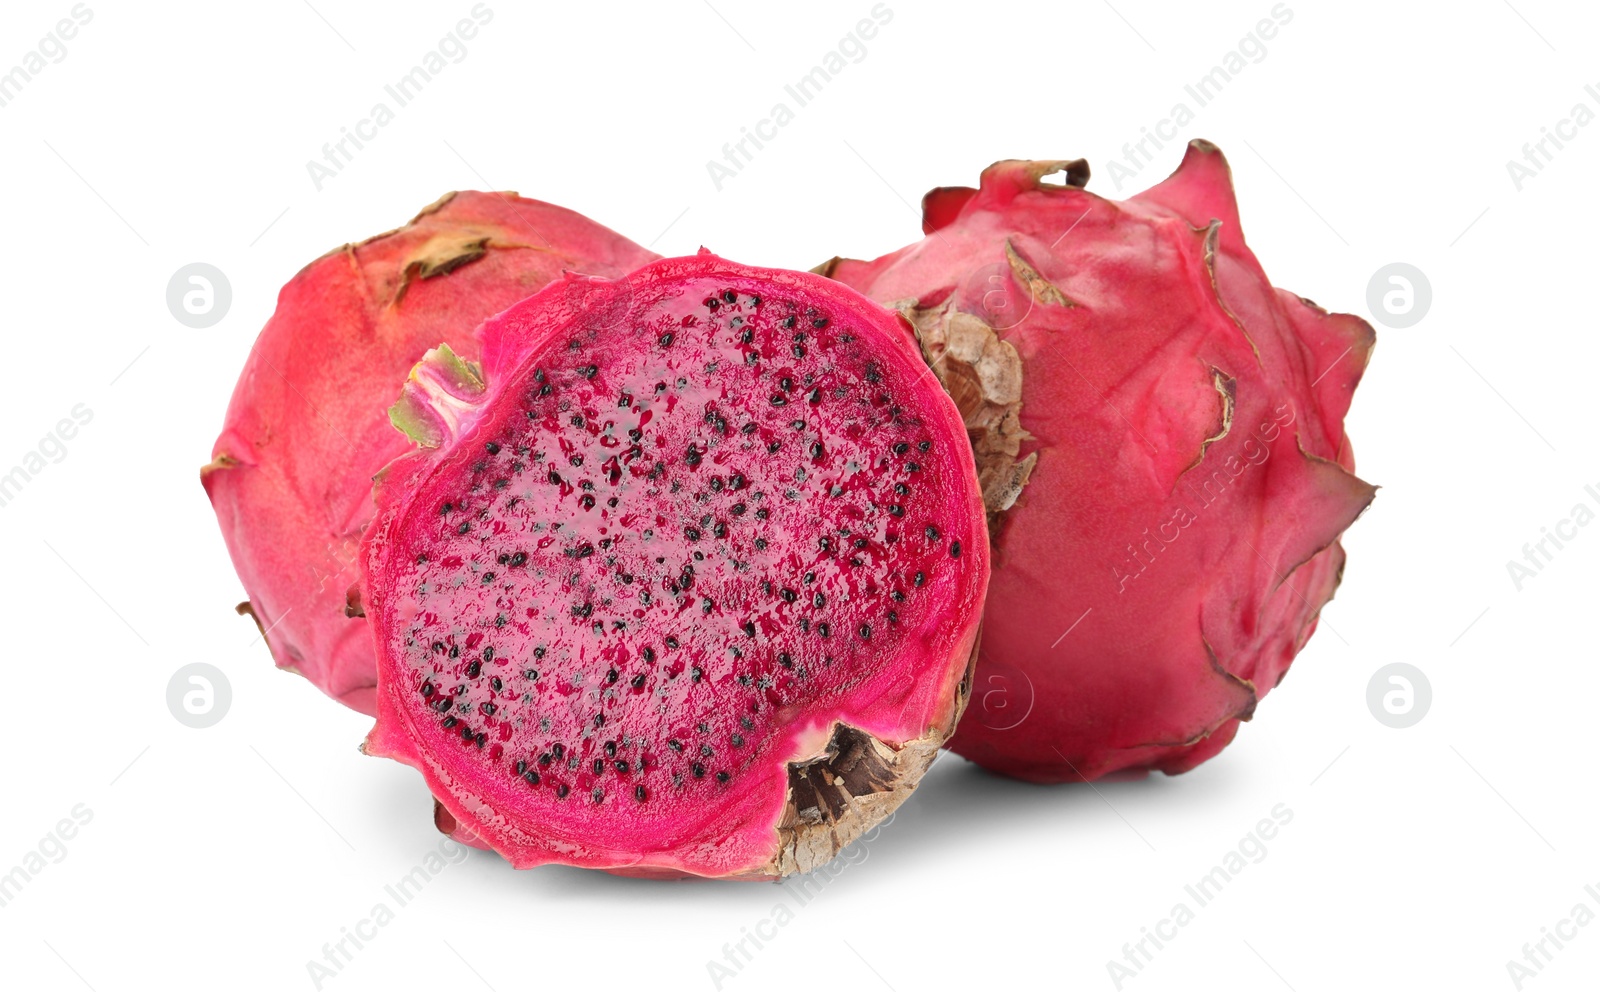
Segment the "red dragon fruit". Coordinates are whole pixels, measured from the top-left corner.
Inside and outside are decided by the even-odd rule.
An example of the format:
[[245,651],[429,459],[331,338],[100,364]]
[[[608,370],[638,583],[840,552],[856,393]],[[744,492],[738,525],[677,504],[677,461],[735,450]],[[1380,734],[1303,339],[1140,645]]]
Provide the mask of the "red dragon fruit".
[[[1121,771],[1187,771],[1222,750],[1304,645],[1338,584],[1345,557],[1337,539],[1370,502],[1376,490],[1357,478],[1342,422],[1374,342],[1368,324],[1272,287],[1242,236],[1228,165],[1215,146],[1196,140],[1171,178],[1124,203],[1084,192],[1089,170],[1083,162],[1000,161],[983,172],[979,189],[941,187],[924,198],[924,240],[869,263],[836,259],[817,270],[903,311],[917,329],[922,351],[961,408],[973,441],[990,521],[995,565],[973,703],[949,747],[989,769],[1038,782],[1090,779]],[[1042,183],[1043,176],[1065,172],[1065,185]]]
[[567,268],[609,277],[620,275],[657,256],[572,211],[507,193],[448,193],[405,227],[331,252],[306,267],[281,290],[277,311],[257,339],[233,396],[222,433],[202,474],[236,569],[251,598],[239,611],[253,613],[278,664],[306,676],[323,691],[358,710],[374,713],[375,658],[366,626],[347,617],[347,592],[357,580],[359,535],[372,514],[371,477],[409,447],[384,418],[397,385],[427,349],[446,340],[469,358],[475,355],[471,332],[482,320],[542,288]]
[[774,877],[818,867],[904,800],[955,726],[967,696],[989,566],[982,497],[960,414],[927,368],[903,319],[840,285],[811,274],[749,268],[707,254],[655,262],[617,281],[569,277],[486,322],[479,332],[482,368],[441,346],[415,367],[390,417],[422,446],[385,469],[377,485],[378,514],[364,541],[362,605],[378,649],[378,719],[364,749],[418,767],[438,800],[437,824],[524,867],[555,862],[645,876]]

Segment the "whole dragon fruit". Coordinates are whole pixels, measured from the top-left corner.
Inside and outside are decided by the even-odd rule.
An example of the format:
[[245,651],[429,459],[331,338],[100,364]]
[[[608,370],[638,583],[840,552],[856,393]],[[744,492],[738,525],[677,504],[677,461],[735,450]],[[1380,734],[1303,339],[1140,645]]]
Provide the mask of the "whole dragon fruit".
[[418,767],[438,799],[437,824],[524,867],[555,862],[632,874],[767,878],[815,868],[892,811],[910,792],[956,724],[968,691],[989,565],[983,505],[960,414],[925,366],[901,317],[822,277],[741,266],[705,253],[652,263],[615,282],[570,276],[483,324],[480,368],[441,346],[415,367],[390,417],[423,446],[387,467],[377,485],[378,514],[364,541],[362,604],[378,649],[378,721],[364,748]]
[[[1345,557],[1337,538],[1372,500],[1375,489],[1356,477],[1342,422],[1374,342],[1368,324],[1272,287],[1242,236],[1228,166],[1215,146],[1196,140],[1171,178],[1123,203],[1084,192],[1085,162],[1000,161],[983,172],[979,188],[939,188],[924,198],[924,240],[869,263],[835,259],[817,270],[903,311],[917,329],[923,353],[961,408],[972,438],[991,524],[994,570],[973,703],[949,747],[992,770],[1040,782],[1096,778],[1122,770],[1187,771],[1221,750],[1305,644],[1339,581]],[[1064,171],[1065,185],[1040,182]]]
[[407,372],[427,349],[446,340],[470,358],[476,354],[471,332],[482,320],[540,289],[568,268],[599,275],[620,275],[657,256],[572,211],[509,193],[448,193],[400,229],[334,250],[301,270],[280,292],[277,310],[258,337],[237,385],[212,460],[201,473],[234,563],[251,599],[239,609],[253,614],[276,661],[356,710],[374,712],[375,661],[369,632],[347,615],[347,592],[358,579],[357,554],[361,531],[373,514],[371,477],[409,447],[383,414]]

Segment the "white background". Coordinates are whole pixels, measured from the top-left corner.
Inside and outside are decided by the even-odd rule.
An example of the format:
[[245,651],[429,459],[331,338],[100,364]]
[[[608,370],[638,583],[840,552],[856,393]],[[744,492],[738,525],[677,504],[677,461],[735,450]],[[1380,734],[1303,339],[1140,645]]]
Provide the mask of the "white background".
[[[1269,14],[1271,0],[1159,5],[1120,1],[960,7],[889,0],[893,21],[735,178],[716,191],[705,166],[869,14],[871,0],[780,5],[728,0],[566,6],[489,0],[494,20],[342,173],[316,190],[305,168],[470,11],[472,2],[88,3],[94,19],[0,113],[4,367],[0,473],[11,469],[78,403],[94,418],[0,515],[5,775],[0,823],[0,873],[20,864],[79,803],[94,817],[0,914],[0,957],[9,989],[312,989],[307,969],[439,843],[418,774],[356,752],[369,722],[273,667],[249,620],[231,612],[241,595],[198,479],[248,347],[288,276],[330,247],[393,227],[450,188],[512,189],[578,209],[667,255],[707,246],[740,261],[804,269],[836,253],[870,257],[918,237],[917,199],[932,185],[967,183],[995,158],[1090,158],[1101,194],[1128,196],[1178,164],[1181,140],[1117,192],[1107,167]],[[1210,137],[1231,157],[1249,240],[1277,285],[1365,317],[1371,275],[1396,260],[1418,266],[1432,283],[1432,309],[1412,328],[1385,328],[1348,423],[1362,476],[1385,487],[1349,536],[1346,580],[1310,647],[1223,756],[1182,777],[1044,789],[991,777],[949,755],[881,834],[722,988],[736,989],[1115,988],[1107,968],[1281,802],[1292,823],[1124,989],[1514,989],[1506,964],[1600,887],[1594,783],[1599,526],[1588,527],[1518,591],[1505,566],[1597,489],[1595,276],[1600,123],[1587,126],[1518,191],[1505,165],[1582,102],[1600,112],[1599,11],[1549,0],[1414,4],[1288,0],[1294,18],[1180,135]],[[643,882],[555,867],[516,874],[494,855],[476,853],[443,872],[323,988],[715,988],[706,964],[793,897],[774,885]],[[1372,673],[1397,660],[1421,667],[1434,689],[1431,712],[1409,730],[1380,725],[1365,703]],[[211,730],[180,726],[164,702],[169,677],[200,660],[228,673],[233,707]],[[214,328],[183,327],[165,307],[168,277],[195,260],[227,273],[233,307]],[[0,72],[23,58],[73,4],[12,0],[0,12]],[[1524,989],[1592,989],[1600,968],[1600,922],[1582,929]]]

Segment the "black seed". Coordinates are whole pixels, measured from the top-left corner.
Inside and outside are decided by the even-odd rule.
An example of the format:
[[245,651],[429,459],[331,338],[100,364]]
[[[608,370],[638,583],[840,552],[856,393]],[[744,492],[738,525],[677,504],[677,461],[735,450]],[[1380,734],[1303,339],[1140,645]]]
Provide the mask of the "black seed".
[[684,528],[684,537],[691,542],[698,541],[701,535],[699,530],[691,525]]
[[670,749],[676,752],[681,752],[683,748],[682,742],[675,739],[671,739],[667,742]]
[[481,674],[481,664],[477,661],[473,661],[466,666],[465,673],[466,677],[475,679]]
[[484,747],[487,741],[487,736],[484,732],[479,732],[474,739],[475,746],[481,749]]
[[920,471],[920,465],[915,462],[907,462],[905,468],[908,473],[914,473]]
[[704,766],[698,762],[694,762],[691,767],[691,772],[695,778],[703,778],[705,773]]
[[793,328],[796,324],[796,317],[793,315],[789,315],[780,322],[784,328]]
[[856,549],[865,549],[869,543],[867,539],[858,537],[852,543]]
[[661,346],[665,347],[671,345],[673,341],[673,335],[670,331],[666,333],[662,334],[658,340]]
[[487,716],[493,716],[496,711],[496,707],[494,703],[486,701],[480,704],[480,711]]
[[613,684],[617,681],[619,674],[616,669],[612,668],[608,672],[605,678],[606,684]]
[[949,552],[952,558],[959,558],[961,553],[961,545],[959,541],[953,541],[950,546]]
[[604,759],[596,758],[593,763],[593,771],[595,775],[603,774],[605,767]]
[[593,379],[597,373],[598,369],[597,365],[591,364],[591,365],[580,367],[578,370],[579,374],[588,379]]
[[741,674],[736,677],[736,681],[743,686],[747,686],[751,685],[752,681],[751,677],[747,674]]
[[600,787],[596,786],[592,792],[592,798],[595,804],[599,804],[603,802],[604,796],[604,790]]
[[537,771],[529,770],[521,777],[530,785],[537,785],[540,781],[540,777]]
[[447,730],[453,728],[458,722],[454,716],[447,716],[442,722],[442,727]]
[[725,771],[720,771],[716,773],[716,780],[720,783],[725,783],[729,781],[730,777],[729,773]]
[[568,785],[564,783],[557,785],[556,794],[558,799],[564,799],[569,794],[570,790]]
[[441,515],[448,515],[454,508],[452,504],[447,502],[441,508]]
[[634,677],[630,683],[634,689],[639,689],[643,687],[646,681],[646,675],[640,674]]
[[767,445],[767,453],[775,453],[779,451],[781,447],[780,441],[774,440]]
[[730,304],[734,303],[737,299],[737,295],[735,291],[730,289],[723,292],[722,297],[723,301]]
[[614,766],[618,772],[626,773],[629,769],[629,763],[625,760],[618,760],[614,762]]
[[708,744],[702,743],[699,749],[701,755],[707,757],[712,756],[714,752],[712,748]]
[[524,677],[530,681],[537,681],[539,674],[536,669],[528,669],[523,672]]
[[758,307],[761,302],[761,298],[757,295],[752,295],[750,299],[750,307]]
[[665,638],[665,645],[670,649],[676,649],[680,646],[678,640],[673,636],[669,636]]
[[919,571],[913,576],[913,585],[920,588],[925,583],[925,576],[923,572]]
[[919,452],[927,452],[931,446],[931,442],[928,440],[920,441],[917,446]]
[[435,688],[431,682],[425,681],[421,688],[421,693],[425,698],[430,697],[434,694]]
[[830,539],[826,537],[821,537],[818,541],[819,548],[824,551],[829,551],[832,547]]
[[797,599],[797,593],[792,589],[786,587],[781,591],[780,596],[785,602],[792,603]]
[[859,636],[864,640],[869,640],[871,635],[871,627],[867,624],[862,624],[858,630]]
[[810,451],[811,457],[814,459],[819,459],[823,457],[824,451],[822,444],[819,442],[813,442]]
[[525,564],[527,560],[527,554],[519,551],[513,554],[510,559],[509,564],[513,567],[519,567]]
[[656,654],[653,648],[649,647],[642,648],[641,654],[642,658],[648,663],[653,663],[656,658]]
[[764,538],[755,538],[754,545],[757,550],[763,550],[767,547],[768,543]]
[[634,794],[637,801],[644,802],[647,796],[646,790],[644,785],[640,784],[635,787]]
[[557,759],[561,758],[565,752],[565,745],[559,742],[553,745],[552,744],[551,752]]
[[904,593],[898,589],[892,591],[890,595],[893,600],[897,602],[903,602],[906,598]]
[[776,406],[784,406],[788,400],[780,393],[774,393],[770,398],[771,405]]
[[495,577],[495,573],[491,572],[487,572],[482,576],[481,581],[485,584],[492,582]]
[[925,530],[925,535],[929,541],[935,541],[939,539],[939,531],[934,525],[928,525]]
[[887,612],[887,621],[892,624],[897,624],[899,619],[897,612],[894,609]]
[[800,359],[804,358],[806,354],[806,350],[804,346],[800,344],[795,344],[792,348],[792,352],[795,358]]
[[742,503],[736,503],[730,508],[730,512],[734,515],[742,515],[747,509],[746,504]]
[[703,677],[703,672],[701,668],[696,666],[691,669],[691,682],[698,683]]
[[525,760],[519,760],[515,766],[515,774],[519,776],[523,775],[527,771],[528,765]]
[[466,535],[470,530],[470,524],[467,522],[462,522],[457,529],[457,533],[460,535]]
[[713,533],[716,538],[725,538],[727,534],[727,528],[725,523],[718,521],[713,528]]

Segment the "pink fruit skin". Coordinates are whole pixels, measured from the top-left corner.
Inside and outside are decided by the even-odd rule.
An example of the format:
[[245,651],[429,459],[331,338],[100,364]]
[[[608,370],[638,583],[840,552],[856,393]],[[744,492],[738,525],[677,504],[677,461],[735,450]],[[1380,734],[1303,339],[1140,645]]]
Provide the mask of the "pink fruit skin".
[[[1340,579],[1345,555],[1337,540],[1376,492],[1356,477],[1343,420],[1374,343],[1370,325],[1272,287],[1242,236],[1228,165],[1215,146],[1196,140],[1171,178],[1125,202],[1108,201],[1076,187],[1088,179],[1083,163],[1000,162],[984,171],[980,189],[941,188],[924,199],[926,239],[870,263],[836,260],[827,273],[883,302],[914,300],[925,308],[955,297],[955,308],[993,324],[1022,360],[1021,426],[1032,435],[1021,450],[1039,454],[1030,482],[993,531],[994,569],[973,701],[949,747],[989,769],[1036,782],[1095,779],[1115,772],[1186,771],[1222,750],[1304,645]],[[1006,243],[1066,300],[1054,302],[1007,263]],[[1069,185],[1041,185],[1039,175],[1066,168]],[[1226,425],[1224,391],[1234,394]]]
[[[953,728],[965,701],[989,568],[981,500],[958,412],[930,375],[900,318],[819,276],[742,266],[704,253],[655,262],[613,283],[569,278],[493,317],[479,331],[483,367],[468,372],[434,352],[412,372],[394,421],[429,444],[395,461],[378,477],[378,516],[364,537],[363,593],[379,655],[378,718],[363,750],[417,767],[436,797],[435,825],[461,842],[498,851],[519,869],[556,862],[644,877],[770,878],[815,867],[901,802]],[[822,802],[797,801],[789,765],[810,759],[839,723],[872,736],[879,754],[900,753],[869,789]],[[811,780],[839,789],[862,763],[811,770]],[[693,565],[692,595],[665,581]],[[821,309],[786,312],[795,299]]]
[[475,358],[473,330],[482,320],[540,289],[567,269],[614,277],[657,256],[573,211],[509,193],[460,192],[443,197],[403,228],[334,250],[301,270],[280,292],[277,309],[258,337],[233,394],[222,432],[202,476],[235,566],[277,665],[302,674],[329,695],[362,712],[375,713],[375,658],[366,624],[346,615],[346,593],[357,580],[359,535],[372,516],[371,477],[411,446],[389,423],[385,412],[408,371],[427,349],[445,340]]

